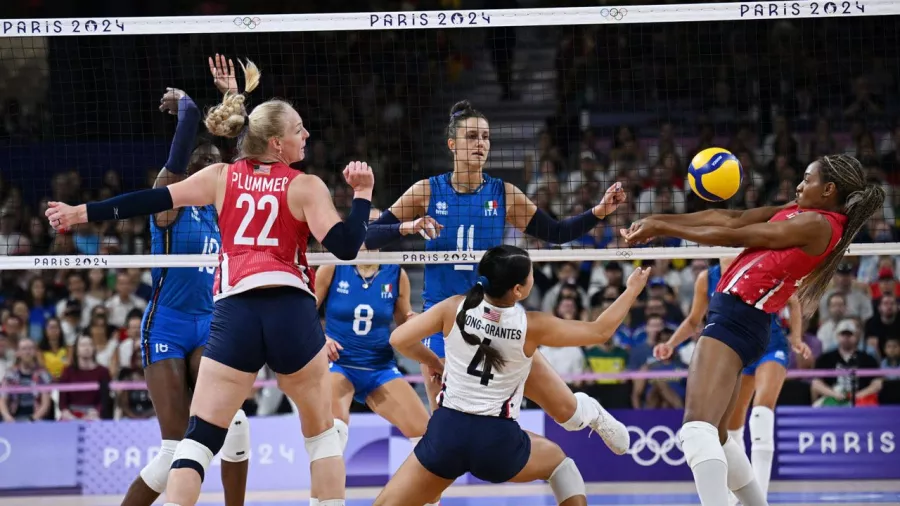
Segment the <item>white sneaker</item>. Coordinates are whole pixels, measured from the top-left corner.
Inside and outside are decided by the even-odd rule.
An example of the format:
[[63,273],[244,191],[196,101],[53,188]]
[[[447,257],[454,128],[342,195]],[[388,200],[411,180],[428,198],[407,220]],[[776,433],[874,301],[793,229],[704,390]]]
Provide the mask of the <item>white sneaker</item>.
[[630,435],[626,426],[615,418],[607,411],[602,406],[597,400],[592,398],[586,394],[581,392],[573,394],[576,396],[582,396],[589,401],[585,404],[596,407],[596,412],[590,420],[589,424],[592,430],[598,433],[608,447],[617,455],[622,455],[626,453],[630,446]]

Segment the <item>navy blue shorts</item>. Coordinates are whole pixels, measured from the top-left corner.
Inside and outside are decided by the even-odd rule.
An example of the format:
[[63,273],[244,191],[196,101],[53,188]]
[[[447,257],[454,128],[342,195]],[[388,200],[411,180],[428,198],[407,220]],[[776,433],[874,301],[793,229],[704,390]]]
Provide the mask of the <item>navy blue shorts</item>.
[[218,300],[215,305],[209,338],[204,351],[204,356],[240,371],[256,373],[266,364],[277,374],[292,374],[308,364],[324,346],[325,340],[314,298],[309,293],[293,287],[275,287],[277,288],[255,289]]
[[743,367],[746,367],[758,360],[764,353],[768,345],[771,328],[771,315],[745,303],[737,297],[730,294],[715,292],[709,304],[707,319],[707,324],[701,335],[719,340],[735,351],[741,358]]
[[426,433],[413,450],[422,466],[433,474],[444,479],[453,480],[469,472],[478,479],[492,483],[502,483],[514,478],[525,466],[531,454],[531,439],[515,420],[468,414],[441,406],[433,414],[428,424]]

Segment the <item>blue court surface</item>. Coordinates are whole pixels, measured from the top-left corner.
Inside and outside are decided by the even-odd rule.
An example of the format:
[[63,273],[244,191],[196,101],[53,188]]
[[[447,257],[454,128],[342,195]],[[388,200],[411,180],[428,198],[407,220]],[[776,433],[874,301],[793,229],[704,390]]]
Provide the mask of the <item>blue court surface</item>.
[[[773,482],[768,501],[773,505],[807,506],[818,505],[900,505],[900,482],[880,481]],[[639,506],[665,506],[698,505],[699,501],[691,483],[677,482],[650,482],[646,483],[609,483],[588,485],[588,506],[624,505]],[[468,486],[451,487],[441,502],[441,506],[552,506],[556,504],[547,486],[528,484],[524,485]],[[0,498],[0,506],[118,506],[122,498],[110,496],[29,496]],[[299,491],[248,492],[246,506],[292,506],[308,504],[308,491]],[[356,488],[348,490],[347,506],[370,506],[379,492],[378,488]],[[203,494],[198,505],[219,506],[223,504],[221,494]]]

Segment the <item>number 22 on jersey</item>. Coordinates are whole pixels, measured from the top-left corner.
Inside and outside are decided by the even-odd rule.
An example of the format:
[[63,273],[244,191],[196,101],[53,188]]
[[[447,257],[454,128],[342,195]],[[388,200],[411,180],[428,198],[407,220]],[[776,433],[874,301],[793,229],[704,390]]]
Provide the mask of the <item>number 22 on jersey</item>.
[[[245,214],[238,228],[234,238],[234,245],[263,246],[277,247],[280,244],[278,238],[274,238],[268,237],[272,229],[279,214],[279,203],[277,198],[272,195],[263,195],[257,203],[250,194],[244,193],[239,195],[236,201],[236,209],[247,209]],[[252,221],[257,210],[264,212],[268,209],[268,216],[265,223],[256,238],[246,236],[247,229]]]

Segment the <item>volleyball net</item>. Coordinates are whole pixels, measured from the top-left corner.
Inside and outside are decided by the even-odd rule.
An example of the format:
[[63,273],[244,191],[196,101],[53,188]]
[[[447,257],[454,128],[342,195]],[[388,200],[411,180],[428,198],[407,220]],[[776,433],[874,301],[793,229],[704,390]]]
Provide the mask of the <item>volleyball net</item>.
[[[484,172],[518,187],[538,208],[561,220],[593,208],[613,182],[623,183],[629,201],[588,234],[565,244],[551,244],[526,236],[504,191],[479,199],[434,196],[426,212],[439,222],[458,214],[479,217],[479,232],[459,227],[442,231],[455,239],[455,251],[426,253],[424,240],[414,235],[382,252],[365,252],[353,263],[461,263],[479,260],[473,237],[487,235],[528,248],[538,261],[602,261],[713,258],[736,253],[661,237],[645,248],[626,248],[617,230],[650,214],[691,212],[715,206],[742,209],[790,201],[808,162],[825,153],[849,153],[861,159],[871,177],[888,187],[888,202],[859,236],[849,255],[890,255],[897,252],[893,184],[898,182],[898,44],[900,4],[887,0],[849,2],[731,3],[277,15],[238,15],[147,18],[43,19],[1,20],[0,79],[5,138],[0,148],[0,264],[1,270],[215,266],[215,255],[149,255],[148,219],[81,225],[70,233],[54,234],[41,219],[48,199],[77,204],[151,186],[167,155],[176,119],[157,110],[166,87],[184,89],[204,111],[219,101],[206,59],[216,54],[255,61],[262,70],[262,84],[250,97],[251,106],[274,96],[291,100],[311,132],[302,168],[328,182],[339,210],[348,210],[353,193],[340,178],[340,169],[350,160],[366,160],[376,171],[375,205],[386,209],[414,183],[453,169],[447,131],[450,106],[465,98],[488,118],[490,143]],[[693,154],[711,145],[728,148],[743,162],[744,184],[728,202],[713,205],[693,195],[684,178]],[[235,155],[235,142],[201,136],[197,143],[213,142],[227,161]],[[313,246],[313,265],[335,263],[334,257]],[[457,158],[477,155],[461,131]],[[211,254],[218,248],[196,236],[197,249]]]

